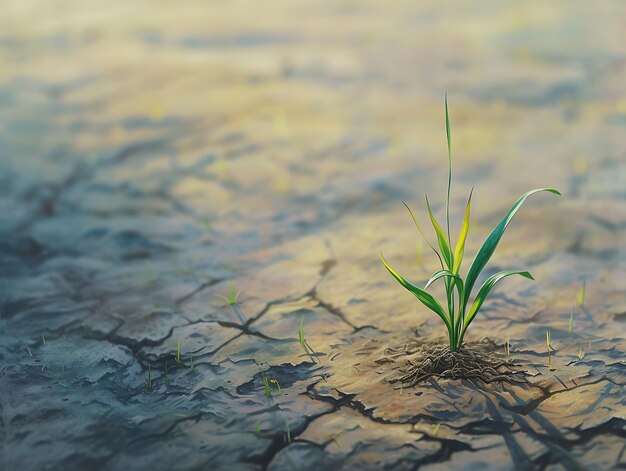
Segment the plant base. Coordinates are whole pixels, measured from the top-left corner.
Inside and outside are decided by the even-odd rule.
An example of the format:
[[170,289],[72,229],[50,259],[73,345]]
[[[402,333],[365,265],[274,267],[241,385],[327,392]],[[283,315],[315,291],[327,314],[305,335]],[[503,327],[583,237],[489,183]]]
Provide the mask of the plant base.
[[431,378],[435,378],[455,380],[464,379],[478,380],[485,383],[496,382],[509,382],[522,383],[526,382],[523,372],[519,372],[514,369],[515,364],[504,355],[500,353],[492,341],[486,339],[479,343],[467,344],[459,351],[451,352],[448,346],[431,344],[415,343],[388,349],[386,353],[396,361],[401,360],[403,356],[407,356],[405,364],[399,370],[399,375],[389,382],[394,383],[399,382],[404,387],[411,387]]

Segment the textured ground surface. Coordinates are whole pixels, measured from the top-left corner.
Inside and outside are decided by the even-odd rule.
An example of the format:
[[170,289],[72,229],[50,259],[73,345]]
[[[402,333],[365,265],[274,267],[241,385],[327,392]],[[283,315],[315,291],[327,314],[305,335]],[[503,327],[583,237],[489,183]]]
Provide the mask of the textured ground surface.
[[[4,469],[270,469],[606,469],[626,467],[625,340],[626,304],[626,126],[624,4],[618,1],[575,7],[568,2],[519,7],[495,1],[446,9],[420,2],[185,2],[32,2],[4,1],[0,18],[0,467]],[[455,158],[452,219],[458,222],[471,186],[476,185],[466,259],[470,259],[499,216],[527,189],[549,185],[563,190],[564,198],[540,194],[529,201],[509,229],[486,274],[505,268],[528,268],[538,281],[510,278],[503,282],[468,333],[468,341],[485,343],[502,357],[509,339],[509,358],[527,373],[528,385],[435,380],[409,390],[387,382],[402,365],[403,358],[388,359],[388,348],[417,339],[442,339],[442,325],[389,277],[377,257],[380,250],[399,272],[421,284],[436,267],[399,200],[409,201],[423,220],[422,193],[428,192],[441,218],[446,177],[442,98],[446,88],[450,96]],[[301,317],[308,343],[320,354],[318,363],[305,355],[297,339]],[[568,321],[582,280],[588,280],[585,307],[576,309],[571,334]],[[235,309],[223,302],[231,287],[242,291]],[[544,336],[549,328],[555,352],[548,356]],[[265,397],[264,377],[273,395]]]

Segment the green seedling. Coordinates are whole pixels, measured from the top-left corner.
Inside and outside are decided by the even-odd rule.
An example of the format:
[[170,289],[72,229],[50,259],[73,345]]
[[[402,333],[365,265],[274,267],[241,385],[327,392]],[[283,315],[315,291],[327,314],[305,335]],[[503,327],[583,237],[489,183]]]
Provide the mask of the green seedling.
[[287,443],[291,443],[292,439],[291,438],[290,428],[287,419],[285,419],[285,428],[286,432],[285,437],[285,442]]
[[194,363],[192,354],[190,352],[189,359],[189,372],[192,372],[194,369]]
[[217,297],[223,299],[226,303],[232,307],[242,324],[246,323],[244,316],[240,309],[238,304],[239,302],[239,297],[242,291],[243,290],[236,291],[234,286],[230,283],[227,296],[217,295]]
[[257,436],[258,437],[261,435],[260,424],[261,423],[257,421],[255,427],[255,433]]
[[[470,207],[473,190],[470,194],[466,206],[464,218],[457,243],[453,251],[450,235],[449,212],[452,168],[450,123],[446,96],[445,105],[447,146],[448,144],[448,179],[446,205],[446,217],[447,233],[441,228],[432,211],[427,196],[426,204],[430,219],[436,233],[439,252],[427,239],[416,217],[407,204],[403,202],[410,214],[417,228],[437,257],[442,269],[434,273],[430,278],[423,289],[412,284],[390,267],[381,253],[382,262],[393,277],[422,303],[440,317],[446,327],[451,351],[457,351],[461,349],[466,331],[479,312],[485,300],[497,282],[510,275],[519,275],[530,280],[534,279],[528,271],[502,271],[491,276],[482,285],[471,304],[470,299],[474,285],[496,249],[508,225],[527,198],[538,192],[544,191],[559,195],[560,191],[550,188],[534,189],[522,195],[483,243],[465,277],[460,276],[460,272],[470,220]],[[447,305],[447,309],[432,295],[425,290],[440,277],[444,279]]]
[[548,353],[552,352],[550,351],[555,351],[551,344],[551,334],[549,329],[547,329],[546,332],[546,342]]
[[433,433],[433,435],[437,435],[439,431],[441,424],[439,423],[437,423],[434,428]]
[[268,380],[275,388],[279,393],[281,390],[279,382],[275,379]]
[[227,296],[219,295],[217,296],[224,300],[227,304],[233,306],[237,304],[238,304],[238,300],[242,290],[237,291],[234,286],[235,285],[230,284],[228,290]]
[[573,305],[572,309],[572,313],[571,311],[569,322],[568,331],[570,334],[573,332],[573,324],[575,309]]
[[271,393],[269,381],[268,377],[265,371],[261,368],[259,364],[257,364],[257,368],[258,367],[262,377],[264,383],[264,387],[265,395],[267,398],[271,398]]
[[148,368],[148,372],[146,380],[146,385],[148,389],[151,389],[153,384],[152,378],[151,375],[151,368],[149,364]]
[[33,357],[33,355],[29,347],[27,345],[26,349],[28,353],[31,358]]
[[45,345],[46,343],[46,341],[44,335],[40,336],[42,337],[42,344]]
[[167,386],[169,386],[168,366],[168,362],[166,360],[165,364],[164,379],[164,384]]
[[585,302],[586,292],[586,281],[583,281],[582,288],[578,291],[577,296],[577,302],[579,307],[583,306]]
[[579,349],[578,357],[579,361],[582,361],[585,356],[585,352],[581,349]]
[[307,355],[311,356],[314,362],[316,361],[316,357],[315,352],[310,346],[306,340],[304,333],[303,326],[304,316],[301,316],[301,320],[300,325],[298,336],[300,345]]
[[510,355],[510,342],[508,337],[505,343],[505,353],[507,356]]
[[57,383],[61,386],[69,390],[70,386],[65,380],[58,380]]
[[177,364],[180,364],[181,352],[180,339],[177,339],[177,349],[175,357],[175,360]]

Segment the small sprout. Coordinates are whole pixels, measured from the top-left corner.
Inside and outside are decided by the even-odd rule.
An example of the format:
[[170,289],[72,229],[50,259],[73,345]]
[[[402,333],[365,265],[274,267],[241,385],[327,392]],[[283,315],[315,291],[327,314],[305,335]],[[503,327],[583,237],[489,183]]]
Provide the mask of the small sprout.
[[269,384],[269,380],[266,373],[263,369],[262,370],[260,366],[257,362],[257,366],[259,369],[260,373],[261,373],[264,384],[265,396],[268,398],[272,397],[271,396],[271,392]]
[[148,367],[148,372],[146,380],[146,385],[148,389],[151,389],[153,384],[152,378],[151,375],[151,368],[149,364]]
[[42,344],[45,345],[46,343],[46,341],[44,335],[40,336],[42,337]]
[[439,423],[437,423],[434,428],[433,433],[433,435],[437,435],[439,431],[441,424]]
[[33,355],[29,347],[27,345],[26,350],[27,350],[30,357],[31,357],[32,359]]
[[230,284],[229,283],[229,287],[227,296],[220,295],[216,296],[219,297],[223,299],[227,304],[233,306],[237,304],[238,304],[238,300],[242,290],[236,291],[234,285]]
[[301,316],[301,320],[300,325],[298,336],[300,345],[307,355],[311,356],[314,362],[316,361],[316,357],[315,352],[310,346],[306,340],[305,337],[303,327],[304,316]]
[[188,416],[187,414],[179,413],[175,413],[174,416],[183,418],[187,418]]
[[189,363],[190,361],[189,368],[189,372],[192,372],[194,369],[194,363],[192,354],[190,352],[189,359]]
[[582,361],[585,356],[585,352],[581,349],[580,348],[578,355],[579,362],[580,361]]
[[508,337],[505,343],[505,353],[507,356],[510,355],[510,341]]
[[164,383],[167,386],[169,386],[168,366],[168,364],[167,359],[165,362]]
[[571,334],[573,331],[573,327],[574,313],[575,309],[573,305],[572,310],[572,311],[570,315],[568,331]]
[[285,419],[285,430],[286,428],[285,441],[287,443],[291,443],[292,439],[291,438],[290,428],[287,419]]
[[[471,303],[470,299],[474,285],[495,251],[508,225],[525,201],[533,194],[544,191],[560,196],[560,191],[550,188],[541,188],[532,190],[522,195],[493,230],[478,251],[464,279],[459,275],[464,254],[465,245],[470,223],[470,208],[472,192],[470,192],[459,236],[454,247],[451,240],[449,215],[452,169],[450,124],[446,96],[445,105],[446,133],[448,152],[448,168],[447,195],[445,208],[446,216],[446,231],[441,227],[434,216],[427,196],[426,204],[430,220],[435,230],[439,250],[429,242],[411,209],[404,203],[419,231],[437,257],[442,269],[433,274],[423,288],[415,286],[391,268],[381,253],[381,260],[385,267],[401,286],[407,290],[441,319],[446,327],[450,350],[454,352],[461,350],[466,331],[479,312],[484,302],[493,288],[500,280],[513,275],[518,275],[531,280],[535,278],[527,271],[502,271],[491,276],[482,284]],[[425,289],[441,277],[444,281],[446,296],[445,306]]]
[[229,288],[227,296],[217,295],[217,296],[225,301],[227,305],[231,306],[237,315],[242,324],[247,323],[238,305],[239,303],[239,297],[242,291],[243,290],[236,291],[234,286],[231,284],[229,284]]
[[62,379],[63,380],[58,380],[57,383],[63,387],[67,389],[71,388],[70,387],[70,386],[66,381]]
[[551,338],[550,331],[548,328],[546,331],[546,342],[548,353],[550,353],[550,351],[555,351],[551,344]]
[[257,421],[255,427],[255,434],[258,436],[260,436],[261,432],[260,427],[260,423],[261,422]]
[[180,339],[178,339],[177,342],[177,349],[176,353],[175,358],[176,363],[180,364],[181,348],[180,343]]
[[276,388],[279,393],[281,390],[279,382],[275,379],[272,379],[268,381]]
[[577,296],[577,300],[578,306],[582,307],[584,305],[586,293],[586,282],[584,279],[581,289],[578,291]]

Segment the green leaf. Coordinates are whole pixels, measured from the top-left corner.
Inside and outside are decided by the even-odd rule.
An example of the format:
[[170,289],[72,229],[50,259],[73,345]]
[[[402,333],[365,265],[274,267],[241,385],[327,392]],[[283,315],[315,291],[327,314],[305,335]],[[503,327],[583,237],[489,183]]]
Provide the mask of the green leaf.
[[429,293],[415,286],[396,272],[389,266],[381,253],[381,259],[386,268],[395,279],[406,289],[410,292],[427,307],[437,314],[444,322],[449,332],[451,331],[451,324],[441,304]]
[[453,266],[453,256],[451,251],[450,246],[443,231],[441,227],[436,220],[432,212],[427,195],[426,200],[428,212],[433,226],[435,230],[437,236],[438,244],[441,250],[443,258],[449,270],[452,270]]
[[467,304],[470,295],[474,284],[479,275],[493,254],[506,228],[519,209],[528,197],[537,192],[546,191],[560,196],[562,194],[555,189],[546,188],[532,190],[524,194],[513,206],[507,214],[495,228],[487,238],[479,250],[469,270],[466,278],[464,299],[463,304]]
[[448,240],[448,244],[451,245],[450,234],[450,225],[449,210],[450,202],[451,180],[451,174],[452,170],[451,165],[451,137],[449,117],[448,112],[447,93],[446,91],[445,98],[445,109],[446,127],[446,131],[448,154],[448,184],[447,189],[446,212],[447,232]]
[[459,272],[464,253],[464,248],[469,228],[470,208],[472,195],[473,193],[473,187],[468,198],[464,219],[459,236],[456,246],[454,256],[454,260],[453,273],[458,274]]
[[429,287],[433,282],[440,278],[445,277],[449,277],[454,279],[458,284],[459,282],[461,287],[463,284],[463,282],[462,278],[457,275],[454,274],[448,270],[443,269],[445,270],[440,270],[434,273],[430,278],[426,284],[424,288],[425,289]]
[[486,280],[481,287],[464,321],[463,332],[465,331],[476,315],[479,311],[482,305],[492,289],[497,282],[506,277],[513,275],[519,275],[529,279],[534,280],[531,274],[527,271],[503,271],[493,275]]
[[430,247],[437,256],[439,260],[442,267],[443,269],[443,262],[439,253],[430,242],[423,231],[410,207],[403,201],[402,202],[405,206],[409,212],[417,228]]

